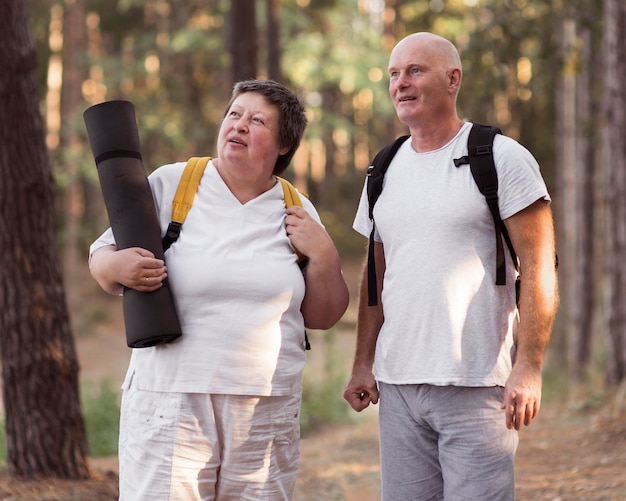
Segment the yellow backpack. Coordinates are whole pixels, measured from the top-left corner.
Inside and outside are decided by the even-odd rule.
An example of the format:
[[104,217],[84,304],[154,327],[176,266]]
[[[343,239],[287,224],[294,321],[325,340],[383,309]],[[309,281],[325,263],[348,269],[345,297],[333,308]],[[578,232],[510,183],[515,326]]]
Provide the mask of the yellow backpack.
[[[172,218],[167,231],[163,239],[163,249],[166,250],[178,239],[182,225],[192,205],[199,183],[207,164],[211,159],[211,157],[193,157],[188,160],[178,185],[172,205]],[[302,206],[298,190],[288,181],[280,177],[276,176],[277,180],[281,183],[286,207],[295,206]],[[306,261],[306,257],[294,247],[295,252],[298,256],[298,262],[301,268]]]

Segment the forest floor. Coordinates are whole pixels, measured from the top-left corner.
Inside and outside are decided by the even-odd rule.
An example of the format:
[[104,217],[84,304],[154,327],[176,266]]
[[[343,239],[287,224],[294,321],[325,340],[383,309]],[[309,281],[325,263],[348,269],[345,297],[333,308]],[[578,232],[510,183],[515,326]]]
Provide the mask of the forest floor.
[[[540,414],[533,424],[520,432],[520,444],[516,458],[517,498],[522,501],[548,500],[553,501],[626,501],[626,412],[623,396],[581,400],[575,405],[556,398],[544,402]],[[378,455],[377,410],[374,406],[344,424],[325,424],[305,434],[301,442],[301,463],[296,492],[296,501],[376,501],[380,496]],[[120,382],[130,355],[124,341],[120,302],[97,291],[77,294],[75,299],[69,298],[70,310],[81,308],[81,315],[72,317],[75,337],[83,384],[92,384],[104,380]],[[26,481],[11,478],[4,467],[0,467],[0,501],[108,501],[117,499],[117,460],[113,457],[90,459],[93,479],[76,481],[44,478]],[[353,333],[340,333],[340,350],[350,351],[353,344]],[[80,300],[82,306],[71,307],[72,302]],[[344,357],[348,364],[352,355],[351,351]],[[346,270],[347,279],[352,280],[350,271]],[[311,354],[320,353],[324,350],[313,350]]]
[[[626,501],[626,414],[616,414],[609,409],[561,410],[555,405],[547,405],[542,414],[531,427],[523,430],[516,460],[517,498],[522,501],[548,500],[553,501]],[[380,494],[376,413],[367,413],[348,425],[327,425],[303,438],[301,445],[301,465],[296,494],[296,501],[376,501]],[[21,481],[9,478],[5,472],[0,472],[0,499],[10,501],[108,501],[117,499],[117,463],[116,458],[92,459],[93,479],[81,481],[50,479]]]

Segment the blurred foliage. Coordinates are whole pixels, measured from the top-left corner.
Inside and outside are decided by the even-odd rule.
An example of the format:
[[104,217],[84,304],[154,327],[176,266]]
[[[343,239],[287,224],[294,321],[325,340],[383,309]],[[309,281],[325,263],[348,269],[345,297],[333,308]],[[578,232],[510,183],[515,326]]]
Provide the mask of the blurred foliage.
[[[465,73],[459,101],[461,116],[498,125],[526,145],[537,157],[549,182],[554,168],[554,96],[558,74],[557,21],[566,0],[423,0],[414,2],[371,0],[288,0],[281,3],[281,64],[285,83],[300,92],[307,104],[310,123],[306,133],[308,191],[319,210],[341,219],[328,225],[342,241],[350,228],[369,159],[395,135],[403,132],[388,97],[386,71],[389,47],[400,38],[414,31],[432,31],[451,39],[461,50]],[[135,103],[145,165],[147,170],[197,154],[214,154],[218,125],[231,92],[230,69],[232,63],[228,47],[230,2],[217,0],[84,0],[89,34],[85,47],[71,47],[74,61],[88,61],[83,90],[85,108],[103,99],[127,99]],[[46,95],[48,60],[53,53],[49,43],[51,11],[64,8],[64,1],[28,0],[38,53],[42,103]],[[63,117],[62,127],[76,132],[84,138],[83,145],[53,156],[61,194],[70,180],[63,178],[67,161],[79,165],[83,182],[98,187],[81,117]],[[267,66],[265,2],[257,1],[258,44],[260,76],[264,76]],[[102,218],[94,218],[87,208],[83,222],[87,241],[102,230]],[[352,236],[357,242],[345,242],[346,251],[362,247],[358,236]],[[322,165],[322,175],[313,165]]]
[[[459,49],[465,70],[459,98],[460,115],[470,120],[494,124],[526,146],[537,159],[555,201],[565,187],[557,185],[557,105],[564,73],[581,73],[580,45],[589,44],[591,54],[601,55],[604,1],[586,0],[287,0],[280,2],[281,67],[284,83],[300,93],[307,106],[309,124],[302,146],[287,177],[298,180],[306,190],[344,258],[362,257],[367,242],[351,228],[368,163],[378,150],[406,128],[397,120],[388,95],[387,61],[391,47],[404,36],[417,31],[430,31],[449,38]],[[183,160],[194,155],[214,155],[218,126],[230,96],[232,59],[228,39],[238,28],[230,25],[230,2],[222,0],[26,0],[36,43],[42,110],[48,114],[50,62],[60,55],[58,43],[51,43],[51,34],[61,12],[76,2],[83,2],[88,35],[85,44],[67,44],[65,61],[85,64],[82,86],[84,108],[61,118],[62,135],[76,134],[83,140],[50,148],[58,187],[59,235],[63,242],[67,192],[72,184],[81,183],[84,195],[80,246],[84,249],[107,225],[95,170],[81,116],[84,109],[102,100],[125,99],[134,102],[140,131],[144,164],[149,172],[163,164]],[[257,5],[259,77],[268,76],[266,1],[253,0]],[[565,53],[559,42],[565,19],[572,20],[591,36],[577,39],[570,55]],[[600,124],[590,120],[580,126],[593,143],[598,143]],[[589,89],[591,107],[599,108],[598,85]],[[597,66],[586,70],[599,81],[604,70],[599,60]],[[555,393],[562,385],[555,372]],[[322,396],[307,404],[321,406]],[[79,180],[69,167],[77,167]]]
[[103,380],[97,388],[92,385],[84,388],[82,398],[82,408],[87,437],[89,456],[93,458],[113,456],[117,454],[118,444],[120,409],[119,392],[109,380]]
[[350,368],[349,361],[342,352],[338,344],[335,332],[331,330],[315,335],[309,335],[312,347],[309,357],[313,356],[317,360],[308,360],[303,376],[303,387],[300,424],[302,434],[311,433],[323,423],[347,423],[356,416],[349,405],[343,398],[343,390],[347,381]]

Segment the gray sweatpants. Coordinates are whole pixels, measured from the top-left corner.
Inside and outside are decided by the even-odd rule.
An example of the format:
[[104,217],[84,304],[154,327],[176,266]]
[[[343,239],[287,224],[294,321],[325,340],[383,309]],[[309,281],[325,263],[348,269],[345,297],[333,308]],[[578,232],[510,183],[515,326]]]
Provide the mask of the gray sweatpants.
[[518,432],[506,428],[504,411],[500,409],[504,390],[500,387],[470,388],[466,387],[419,385],[392,385],[379,382],[380,398],[379,422],[380,434],[382,501],[466,500],[470,501],[509,501],[515,499],[514,476],[514,457],[518,442]]

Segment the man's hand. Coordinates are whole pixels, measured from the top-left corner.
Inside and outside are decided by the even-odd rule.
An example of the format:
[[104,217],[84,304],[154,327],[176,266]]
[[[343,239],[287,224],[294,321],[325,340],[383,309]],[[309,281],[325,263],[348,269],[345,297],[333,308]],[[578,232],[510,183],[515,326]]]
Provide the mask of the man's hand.
[[360,371],[362,372],[353,371],[352,376],[345,389],[344,393],[344,397],[355,411],[360,412],[366,408],[371,404],[377,404],[379,399],[379,393],[373,373],[371,371]]
[[540,410],[542,381],[540,369],[533,368],[528,365],[518,362],[514,366],[505,386],[502,409],[506,411],[506,425],[508,429],[514,428],[519,431],[523,425],[528,426]]

